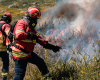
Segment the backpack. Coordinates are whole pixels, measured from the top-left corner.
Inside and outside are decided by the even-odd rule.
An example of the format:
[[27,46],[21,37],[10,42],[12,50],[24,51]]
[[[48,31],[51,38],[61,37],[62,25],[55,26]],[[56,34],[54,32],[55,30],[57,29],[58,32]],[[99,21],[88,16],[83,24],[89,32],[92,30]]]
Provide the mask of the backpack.
[[10,48],[13,44],[14,46],[15,41],[16,43],[17,39],[14,41],[14,43],[12,43],[13,41],[13,37],[16,35],[13,34],[14,28],[17,22],[16,20],[11,26],[8,34],[8,38],[10,41],[10,43],[7,47],[8,53],[12,52],[12,49]]
[[13,42],[13,38],[14,34],[13,33],[15,25],[16,25],[17,21],[15,21],[11,26],[11,28],[10,28],[8,37],[10,41],[11,44]]

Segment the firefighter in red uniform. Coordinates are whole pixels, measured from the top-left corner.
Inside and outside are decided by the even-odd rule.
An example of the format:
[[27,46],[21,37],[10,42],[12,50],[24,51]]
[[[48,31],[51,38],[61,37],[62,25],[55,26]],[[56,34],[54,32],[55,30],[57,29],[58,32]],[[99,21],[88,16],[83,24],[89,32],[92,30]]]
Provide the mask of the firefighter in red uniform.
[[35,27],[37,23],[37,19],[41,18],[41,13],[39,9],[40,8],[35,7],[32,7],[28,8],[28,9],[25,16],[24,15],[23,19],[19,20],[18,21],[15,26],[13,34],[15,35],[15,40],[12,42],[14,43],[12,47],[11,45],[12,52],[11,56],[12,56],[15,63],[15,69],[14,67],[15,72],[14,79],[12,80],[23,80],[23,79],[25,75],[27,63],[29,62],[36,65],[39,69],[41,71],[42,75],[46,77],[49,76],[50,76],[49,70],[48,70],[46,65],[43,59],[38,56],[38,55],[33,52],[35,44],[38,43],[44,47],[45,48],[53,50],[55,52],[59,51],[61,48],[59,46],[55,46],[51,44],[50,44],[46,41],[36,32]]
[[11,14],[7,12],[3,14],[0,21],[0,57],[1,57],[3,62],[3,66],[1,76],[2,80],[7,80],[7,76],[9,68],[9,56],[7,52],[6,46],[6,42],[9,30],[10,30],[10,24],[9,23],[11,22],[12,18]]

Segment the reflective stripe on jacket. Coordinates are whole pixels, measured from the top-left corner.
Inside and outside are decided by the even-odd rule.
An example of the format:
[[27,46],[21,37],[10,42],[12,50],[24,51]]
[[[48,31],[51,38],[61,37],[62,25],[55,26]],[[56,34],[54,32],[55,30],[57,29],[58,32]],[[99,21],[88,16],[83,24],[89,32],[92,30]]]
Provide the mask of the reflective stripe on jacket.
[[2,72],[1,75],[1,77],[7,76],[8,74],[8,72]]
[[22,60],[27,58],[30,57],[31,57],[31,53],[27,53],[27,54],[23,52],[18,52],[12,51],[12,57],[13,57],[18,60]]

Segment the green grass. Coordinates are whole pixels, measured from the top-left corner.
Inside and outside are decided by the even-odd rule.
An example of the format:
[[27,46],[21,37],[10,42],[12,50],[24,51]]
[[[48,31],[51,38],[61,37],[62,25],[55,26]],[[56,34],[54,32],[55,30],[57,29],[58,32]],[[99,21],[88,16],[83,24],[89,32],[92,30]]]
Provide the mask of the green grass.
[[[0,11],[3,10],[4,10],[4,11],[0,13],[0,17],[4,12],[10,12],[12,15],[13,19],[12,23],[17,20],[22,18],[23,15],[25,15],[25,12],[20,13],[22,12],[20,11],[26,10],[31,6],[36,6],[40,8],[42,13],[46,10],[44,9],[50,8],[48,7],[53,7],[55,3],[55,1],[53,0],[8,0],[10,1],[6,0],[2,0],[0,3],[0,7],[1,5],[0,10]],[[13,5],[11,4],[15,5],[10,8],[7,8],[11,5]],[[34,3],[35,3],[35,4],[34,5]]]

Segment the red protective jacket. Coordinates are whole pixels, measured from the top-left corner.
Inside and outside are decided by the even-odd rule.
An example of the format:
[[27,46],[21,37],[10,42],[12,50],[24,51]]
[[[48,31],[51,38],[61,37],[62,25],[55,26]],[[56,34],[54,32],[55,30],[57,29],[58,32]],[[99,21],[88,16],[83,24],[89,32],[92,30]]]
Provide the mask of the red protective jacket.
[[[0,52],[6,52],[7,51],[6,46],[7,37],[5,36],[8,36],[8,33],[10,29],[10,25],[8,24],[4,21],[0,21],[0,23],[5,23],[2,27],[2,31],[0,31]],[[5,34],[5,35],[1,32],[3,31]]]
[[[25,19],[20,19],[22,20],[18,20],[17,24],[15,26],[13,34],[15,34],[15,39],[17,39],[17,42],[14,44],[18,45],[18,48],[17,48],[13,46],[11,46],[12,50],[13,50],[12,53],[12,57],[18,60],[26,59],[26,58],[30,57],[32,52],[33,52],[35,44],[38,43],[43,46],[46,44],[46,43],[42,37],[35,31],[35,28],[33,32],[30,27],[28,25]],[[37,39],[31,40],[32,39],[27,39],[28,34],[25,32],[32,32],[36,34],[41,40],[35,40]],[[28,52],[28,53],[23,52],[19,49],[22,48]]]

